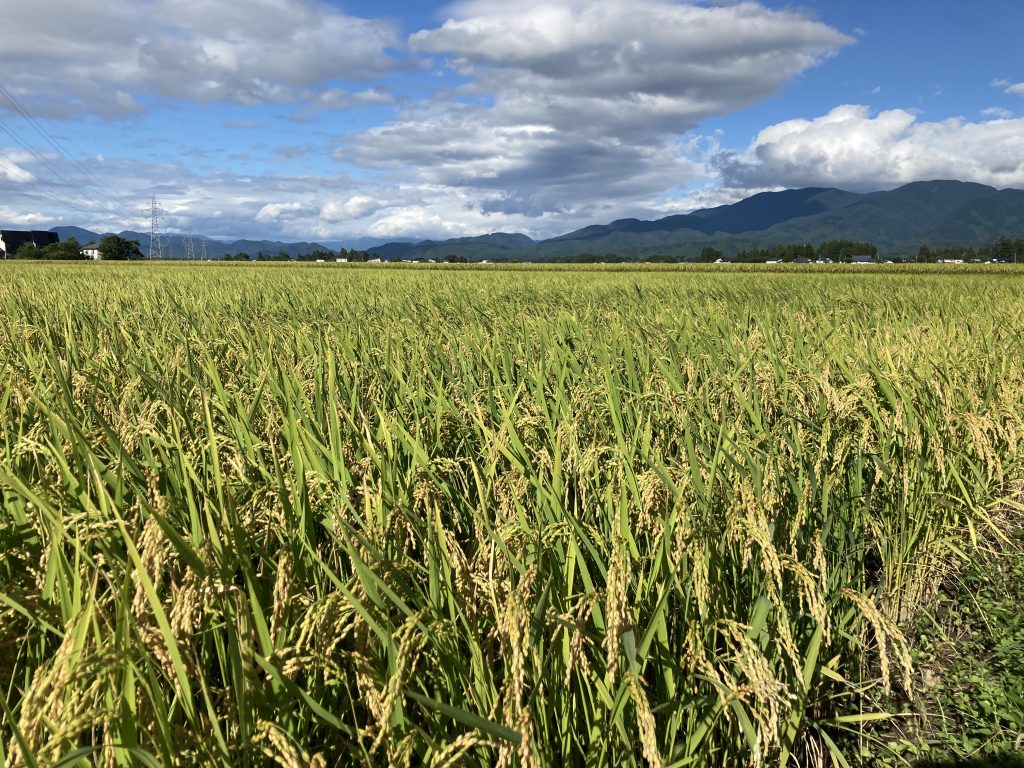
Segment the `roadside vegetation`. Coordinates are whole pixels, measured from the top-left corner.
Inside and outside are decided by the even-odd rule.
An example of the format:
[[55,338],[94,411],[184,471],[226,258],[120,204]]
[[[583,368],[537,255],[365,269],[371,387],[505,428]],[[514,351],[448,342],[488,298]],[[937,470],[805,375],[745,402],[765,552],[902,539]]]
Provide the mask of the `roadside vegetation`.
[[0,271],[0,760],[6,766],[387,766],[701,766],[998,764],[1012,760],[1024,730],[1021,682],[1021,482],[1024,477],[1024,272],[1005,267],[856,271],[850,267],[588,269],[318,265],[10,264]]

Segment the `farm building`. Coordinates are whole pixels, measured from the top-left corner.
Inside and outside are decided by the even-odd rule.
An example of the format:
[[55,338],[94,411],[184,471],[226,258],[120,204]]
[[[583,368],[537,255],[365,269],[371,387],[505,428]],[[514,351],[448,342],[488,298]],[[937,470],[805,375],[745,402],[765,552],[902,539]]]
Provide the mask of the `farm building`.
[[98,244],[94,242],[91,242],[82,247],[81,252],[83,257],[88,259],[97,260],[101,259],[101,256]]
[[15,254],[24,244],[29,243],[37,247],[42,247],[59,242],[58,234],[52,232],[42,231],[32,231],[0,230],[0,258],[6,258]]

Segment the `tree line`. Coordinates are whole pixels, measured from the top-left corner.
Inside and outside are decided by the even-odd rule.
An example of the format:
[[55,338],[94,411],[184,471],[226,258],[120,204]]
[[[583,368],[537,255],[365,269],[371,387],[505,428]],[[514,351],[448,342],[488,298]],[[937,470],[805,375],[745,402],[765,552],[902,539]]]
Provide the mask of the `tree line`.
[[338,259],[345,259],[350,262],[365,262],[381,258],[376,252],[367,251],[349,250],[342,248],[337,253],[323,248],[293,257],[285,251],[280,251],[275,254],[270,254],[260,251],[254,255],[244,252],[224,255],[224,260],[237,261],[289,261],[293,260],[309,262],[324,261],[334,261]]
[[925,244],[921,245],[916,255],[916,261],[924,263],[953,260],[971,261],[975,260],[986,261],[999,261],[1011,263],[1024,262],[1024,239],[1011,239],[1003,235],[994,244],[975,247],[971,246],[954,246],[933,248]]
[[760,248],[746,249],[729,258],[722,251],[710,246],[703,247],[698,255],[654,255],[628,258],[613,253],[599,254],[585,253],[553,257],[550,261],[557,263],[620,263],[640,261],[648,263],[713,262],[723,259],[749,263],[776,261],[790,262],[802,258],[810,260],[827,259],[834,261],[848,261],[857,255],[867,255],[877,259],[878,251],[876,244],[849,240],[829,240],[816,247],[810,244],[783,244]]
[[[37,246],[30,242],[22,244],[14,254],[8,257],[15,259],[55,260],[79,260],[85,258],[80,243],[73,235],[65,240],[43,246]],[[108,235],[101,238],[98,247],[100,257],[105,260],[132,260],[144,258],[138,240],[128,240],[117,235]]]
[[812,244],[782,244],[764,248],[754,248],[741,251],[734,257],[737,262],[757,262],[776,261],[791,262],[799,259],[816,260],[828,260],[836,262],[849,262],[856,256],[868,256],[874,259],[878,259],[878,248],[874,243],[843,239],[825,241],[815,248]]

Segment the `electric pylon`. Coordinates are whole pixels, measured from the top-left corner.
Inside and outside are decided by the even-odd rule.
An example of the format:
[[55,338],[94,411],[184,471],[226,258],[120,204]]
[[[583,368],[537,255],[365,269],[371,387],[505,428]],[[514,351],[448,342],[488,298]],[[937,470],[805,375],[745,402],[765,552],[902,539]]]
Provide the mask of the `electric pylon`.
[[151,238],[149,246],[149,259],[163,259],[163,254],[159,223],[164,213],[154,195],[148,210],[151,218]]

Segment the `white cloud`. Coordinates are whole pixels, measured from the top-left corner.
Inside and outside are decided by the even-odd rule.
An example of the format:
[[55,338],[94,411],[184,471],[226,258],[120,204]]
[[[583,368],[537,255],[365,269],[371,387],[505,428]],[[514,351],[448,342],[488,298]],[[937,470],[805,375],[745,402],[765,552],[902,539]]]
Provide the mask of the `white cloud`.
[[669,189],[708,177],[703,155],[679,139],[709,117],[735,111],[777,93],[790,80],[853,39],[795,12],[770,10],[752,1],[717,8],[665,0],[572,0],[557,5],[530,0],[475,0],[448,7],[452,17],[439,27],[414,33],[409,40],[413,50],[444,56],[448,66],[468,78],[456,97],[419,104],[405,110],[396,121],[364,132],[339,150],[336,156],[374,167],[415,173],[421,183],[468,191],[467,203],[484,213],[541,217],[552,212],[575,217],[602,210],[605,203],[633,207]]
[[33,158],[27,153],[13,149],[0,147],[0,180],[20,185],[36,181],[36,176],[24,166]]
[[255,216],[256,220],[262,222],[271,222],[294,218],[301,215],[305,212],[305,206],[299,202],[292,202],[288,203],[269,203],[262,206]]
[[1000,119],[976,123],[957,118],[936,122],[920,121],[914,113],[898,108],[873,115],[867,106],[843,105],[814,120],[795,119],[764,128],[742,154],[720,154],[718,162],[726,186],[744,188],[818,186],[837,186],[852,189],[879,189],[913,181],[943,178],[984,183],[999,187],[1024,186],[1024,119]]
[[997,79],[991,82],[992,86],[1000,89],[1009,94],[1024,95],[1024,82],[1012,83],[1014,82],[1004,79]]
[[356,219],[362,219],[388,206],[384,204],[379,195],[357,194],[343,200],[330,200],[323,205],[318,217],[325,222],[341,222]]
[[26,227],[40,226],[44,225],[49,226],[53,226],[51,217],[45,214],[29,211],[20,211],[5,205],[0,205],[0,221],[7,225]]
[[1014,113],[1010,110],[1000,107],[990,107],[982,110],[981,113],[983,116],[996,118],[999,119],[1008,119],[1013,117]]
[[356,92],[342,89],[332,88],[318,94],[311,106],[311,110],[341,110],[356,106],[379,105],[393,103],[394,97],[389,93],[376,87]]
[[474,90],[494,95],[497,116],[507,125],[550,124],[561,130],[573,129],[596,122],[606,133],[624,137],[662,132],[685,133],[706,117],[727,113],[775,94],[789,80],[853,40],[828,26],[791,12],[772,11],[750,1],[721,8],[657,0],[572,0],[556,6],[534,0],[476,0],[453,6],[454,16],[437,29],[420,31],[409,38],[413,49],[447,56],[451,66],[472,74]]
[[337,80],[365,80],[396,68],[398,62],[385,49],[401,45],[394,26],[386,21],[348,16],[322,0],[251,0],[242,6],[227,0],[138,0],[128,3],[83,3],[78,0],[5,0],[0,33],[0,67],[8,87],[37,115],[67,119],[83,113],[116,118],[145,110],[139,98],[147,96],[245,104],[284,103],[315,98],[315,89]]

